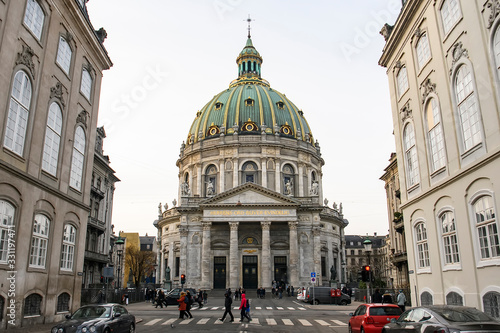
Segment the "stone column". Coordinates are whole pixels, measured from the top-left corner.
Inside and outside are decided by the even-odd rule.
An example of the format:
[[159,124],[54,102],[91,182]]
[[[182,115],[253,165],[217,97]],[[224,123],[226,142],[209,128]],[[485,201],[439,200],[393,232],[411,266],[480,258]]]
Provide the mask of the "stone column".
[[239,166],[238,159],[235,158],[233,161],[233,188],[238,186],[239,184],[240,186],[239,177]]
[[[333,245],[332,243],[333,241],[330,235],[330,238],[327,243],[328,252],[327,255],[327,271],[330,272],[330,269],[332,265],[334,265]],[[328,274],[326,274],[330,281],[332,280],[332,277]],[[334,268],[337,270],[338,273],[337,267]]]
[[216,193],[220,193],[224,192],[225,188],[224,189],[225,177],[225,163],[224,159],[220,159],[219,162],[219,184],[219,191]]
[[202,251],[201,274],[201,284],[203,289],[211,289],[210,273],[211,251],[211,228],[212,222],[202,222],[203,231],[202,244]]
[[313,246],[314,250],[313,255],[314,271],[317,273],[318,285],[322,285],[322,281],[321,266],[321,252],[320,231],[320,227],[315,225],[312,229],[313,239]]
[[272,273],[271,260],[270,237],[270,228],[271,222],[264,221],[261,222],[262,232],[262,245],[261,268],[261,286],[264,288],[271,289]]
[[229,287],[235,290],[239,285],[239,269],[238,246],[238,228],[239,222],[229,222],[230,230],[230,244],[229,267]]
[[196,192],[200,197],[203,195],[203,187],[204,181],[202,178],[202,167],[201,163],[196,165],[197,169],[197,186],[196,191],[195,193],[195,189],[191,189],[193,196]]
[[188,230],[187,226],[182,226],[179,228],[180,238],[180,258],[179,273],[179,277],[182,273],[187,275],[187,252]]
[[261,183],[264,187],[268,188],[267,179],[267,162],[266,158],[263,158],[261,162]]
[[281,161],[277,160],[275,162],[275,191],[279,193],[283,193],[281,191],[281,171],[280,162]]
[[291,285],[295,288],[299,287],[299,268],[298,270],[299,252],[298,243],[297,228],[298,222],[294,221],[288,222],[289,230],[289,240],[290,244],[289,255],[289,281]]
[[[299,196],[302,197],[304,196],[304,190],[306,191],[308,191],[308,188],[304,189],[304,176],[303,178],[304,172],[304,166],[306,166],[302,163],[299,163],[298,170],[298,176]],[[307,196],[309,193],[307,192]]]

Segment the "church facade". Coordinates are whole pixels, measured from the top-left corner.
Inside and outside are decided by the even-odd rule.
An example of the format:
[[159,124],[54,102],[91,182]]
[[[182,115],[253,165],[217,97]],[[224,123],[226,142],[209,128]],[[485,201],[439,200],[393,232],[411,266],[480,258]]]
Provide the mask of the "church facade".
[[246,45],[237,58],[238,78],[206,104],[197,114],[182,145],[177,165],[179,169],[179,204],[165,211],[159,206],[159,218],[155,223],[161,244],[159,272],[160,278],[167,286],[178,286],[181,273],[186,275],[186,287],[209,289],[272,287],[272,281],[283,282],[296,287],[310,285],[312,272],[316,273],[318,285],[340,284],[345,281],[345,256],[344,229],[348,222],[343,216],[342,205],[330,207],[323,200],[322,167],[324,163],[319,146],[302,112],[285,95],[270,87],[269,83],[261,77],[262,58],[254,47],[249,33]]

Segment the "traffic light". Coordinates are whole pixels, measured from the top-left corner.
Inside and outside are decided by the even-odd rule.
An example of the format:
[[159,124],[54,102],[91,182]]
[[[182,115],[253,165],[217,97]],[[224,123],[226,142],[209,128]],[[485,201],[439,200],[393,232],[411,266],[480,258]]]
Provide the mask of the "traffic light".
[[104,276],[101,276],[100,278],[100,282],[103,283],[104,283]]
[[367,282],[370,281],[371,269],[372,268],[368,265],[366,265],[362,267],[361,277],[363,282]]
[[182,285],[185,284],[185,278],[186,278],[185,274],[181,274],[181,276],[180,280]]

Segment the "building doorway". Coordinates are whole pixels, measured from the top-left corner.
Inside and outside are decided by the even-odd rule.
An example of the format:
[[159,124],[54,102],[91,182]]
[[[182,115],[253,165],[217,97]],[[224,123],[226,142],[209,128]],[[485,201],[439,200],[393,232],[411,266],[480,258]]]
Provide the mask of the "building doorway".
[[214,257],[214,271],[213,288],[216,289],[225,289],[226,287],[226,257]]
[[258,281],[258,256],[243,256],[243,288],[248,289],[257,289]]
[[285,256],[275,256],[274,259],[274,280],[279,283],[284,282],[282,283],[287,283],[287,257]]

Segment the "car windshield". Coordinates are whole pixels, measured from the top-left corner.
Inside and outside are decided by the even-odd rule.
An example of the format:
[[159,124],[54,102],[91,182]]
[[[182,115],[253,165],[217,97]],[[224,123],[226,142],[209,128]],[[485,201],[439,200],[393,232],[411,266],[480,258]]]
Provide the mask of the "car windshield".
[[111,308],[110,307],[98,306],[87,306],[79,309],[72,315],[71,319],[76,319],[97,318],[107,318],[109,317],[111,312]]
[[370,316],[397,316],[401,315],[402,311],[399,307],[370,307],[369,312]]
[[447,320],[454,322],[474,322],[491,321],[492,319],[484,313],[474,308],[464,308],[456,309],[445,308],[441,309],[432,309],[437,313]]

